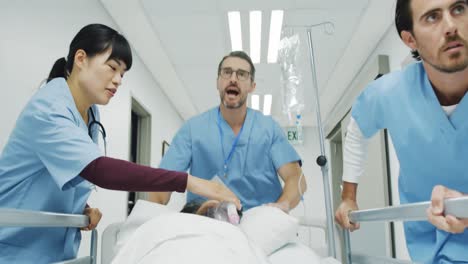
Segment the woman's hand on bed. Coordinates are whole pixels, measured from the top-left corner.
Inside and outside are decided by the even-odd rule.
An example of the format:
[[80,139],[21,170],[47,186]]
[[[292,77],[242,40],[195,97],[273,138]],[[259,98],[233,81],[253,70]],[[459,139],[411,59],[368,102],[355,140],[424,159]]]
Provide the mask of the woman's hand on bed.
[[80,229],[84,231],[89,231],[95,229],[100,221],[102,216],[102,214],[98,208],[94,208],[87,207],[84,211],[84,215],[87,215],[89,218],[89,225],[86,227]]
[[344,199],[338,208],[335,214],[335,219],[342,228],[348,229],[352,231],[359,229],[360,227],[359,223],[354,223],[350,222],[349,215],[350,212],[353,211],[358,210],[358,207],[356,201],[349,199]]
[[238,210],[241,210],[242,206],[237,196],[230,190],[224,185],[217,182],[206,180],[190,175],[189,174],[187,182],[187,190],[195,194],[214,200],[231,202],[235,204]]

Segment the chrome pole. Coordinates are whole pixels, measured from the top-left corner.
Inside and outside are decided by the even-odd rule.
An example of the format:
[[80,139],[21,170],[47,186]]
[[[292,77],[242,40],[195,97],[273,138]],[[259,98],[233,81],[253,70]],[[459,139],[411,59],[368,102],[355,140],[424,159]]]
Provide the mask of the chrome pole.
[[315,59],[312,39],[311,26],[307,30],[310,62],[312,74],[314,92],[315,94],[315,100],[318,132],[319,132],[320,147],[321,155],[317,158],[316,162],[321,168],[323,180],[326,212],[327,224],[328,253],[328,255],[335,258],[336,254],[334,231],[334,215],[332,210],[331,197],[331,189],[329,176],[328,171],[328,165],[325,150],[324,140],[325,141],[322,124],[321,117],[319,98],[318,87],[316,73],[316,69],[314,59]]

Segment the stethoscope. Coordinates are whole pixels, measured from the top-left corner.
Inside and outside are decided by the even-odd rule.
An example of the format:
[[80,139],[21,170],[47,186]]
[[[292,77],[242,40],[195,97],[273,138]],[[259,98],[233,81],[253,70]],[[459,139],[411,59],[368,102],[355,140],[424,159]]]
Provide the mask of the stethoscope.
[[94,112],[92,108],[91,106],[89,109],[89,111],[91,114],[92,121],[88,124],[88,134],[92,140],[92,127],[93,125],[97,125],[98,126],[98,130],[101,134],[103,139],[104,149],[104,155],[107,156],[107,151],[106,132],[104,126],[100,122],[96,120]]

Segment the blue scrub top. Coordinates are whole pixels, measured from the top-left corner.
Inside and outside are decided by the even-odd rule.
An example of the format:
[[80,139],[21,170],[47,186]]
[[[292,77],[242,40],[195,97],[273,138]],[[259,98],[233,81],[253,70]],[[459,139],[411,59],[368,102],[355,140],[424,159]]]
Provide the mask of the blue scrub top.
[[[364,135],[369,138],[381,129],[387,128],[392,138],[400,164],[399,187],[401,203],[410,203],[430,200],[433,187],[440,184],[463,193],[468,193],[468,98],[466,94],[449,118],[443,110],[434,92],[433,88],[421,63],[416,63],[407,67],[402,71],[386,75],[370,84],[359,97],[353,107],[352,114]],[[437,229],[428,222],[405,222],[405,232],[409,253],[414,261],[426,263],[468,263],[468,230],[461,234],[451,234]]]
[[[221,138],[218,126],[218,106],[187,121],[175,136],[168,151],[164,156],[159,167],[166,169],[180,171],[187,171],[190,167],[190,174],[205,179],[211,179],[216,175],[238,196],[242,203],[245,210],[266,203],[274,202],[281,196],[282,188],[277,175],[277,170],[287,163],[296,161],[300,162],[300,157],[287,140],[282,129],[272,118],[252,109],[248,108],[243,130],[228,164],[227,177],[224,177],[224,161],[221,144]],[[221,128],[223,132],[224,157],[228,157],[234,140],[236,136],[229,125],[221,115]],[[203,198],[192,193],[188,193],[187,201]]]
[[[74,214],[82,214],[90,191],[90,183],[79,176],[80,172],[91,162],[102,155],[97,145],[91,139],[88,134],[88,129],[77,109],[65,79],[58,78],[51,81],[37,91],[21,113],[6,145],[0,157],[0,207]],[[0,263],[49,263],[74,258],[77,252],[81,236],[78,228],[0,228]],[[93,106],[94,112],[98,120],[99,116],[97,107]],[[93,137],[97,139],[97,131],[93,130]]]

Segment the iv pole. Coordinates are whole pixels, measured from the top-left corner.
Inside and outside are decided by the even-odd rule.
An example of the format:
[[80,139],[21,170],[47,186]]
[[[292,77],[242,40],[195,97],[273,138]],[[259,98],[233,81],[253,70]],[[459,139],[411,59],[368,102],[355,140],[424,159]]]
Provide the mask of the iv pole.
[[307,29],[310,62],[312,74],[313,86],[315,96],[316,114],[317,124],[319,135],[321,155],[317,157],[316,162],[321,168],[322,173],[324,190],[327,225],[328,256],[336,258],[336,254],[334,230],[334,215],[332,210],[330,185],[330,181],[328,171],[328,165],[325,150],[324,140],[325,141],[322,124],[321,117],[319,98],[317,79],[316,74],[315,59],[312,38],[312,28],[315,27],[322,26],[327,27],[328,25],[331,29],[330,31],[325,28],[326,34],[331,34],[333,29],[333,22],[326,22],[305,26],[284,26],[290,28],[303,28]]
[[336,256],[335,242],[334,231],[334,215],[332,209],[331,200],[330,181],[328,171],[328,165],[325,151],[323,129],[322,125],[320,108],[318,88],[316,73],[314,50],[313,49],[312,34],[311,29],[315,26],[326,25],[331,22],[327,22],[315,25],[307,27],[308,42],[309,48],[309,55],[312,74],[313,84],[315,96],[317,125],[318,127],[321,155],[317,157],[316,163],[321,167],[324,189],[325,202],[327,222],[328,253],[328,255],[335,258]]

